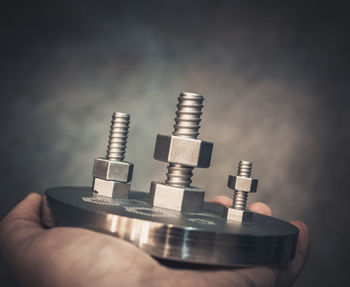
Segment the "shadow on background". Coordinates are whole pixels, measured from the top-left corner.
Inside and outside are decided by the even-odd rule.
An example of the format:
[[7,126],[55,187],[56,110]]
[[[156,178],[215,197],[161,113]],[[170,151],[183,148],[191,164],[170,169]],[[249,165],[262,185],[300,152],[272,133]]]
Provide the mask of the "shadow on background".
[[[194,184],[205,188],[208,198],[218,194],[232,195],[226,186],[227,174],[235,172],[239,159],[253,160],[254,164],[253,175],[261,180],[258,193],[250,197],[250,201],[261,200],[270,204],[276,216],[288,220],[296,218],[304,220],[311,230],[312,247],[308,265],[295,286],[339,286],[347,280],[349,237],[347,214],[349,194],[347,178],[349,106],[348,72],[349,56],[348,10],[335,2],[321,4],[317,1],[267,4],[257,0],[254,4],[236,4],[218,1],[129,1],[121,4],[113,1],[96,4],[91,1],[56,1],[35,1],[1,6],[1,122],[1,182],[0,217],[4,215],[30,191],[43,192],[46,187],[58,185],[91,185],[91,170],[93,158],[103,155],[106,148],[110,117],[113,111],[130,112],[132,121],[126,159],[135,163],[133,189],[147,191],[151,180],[165,180],[166,165],[152,160],[156,133],[171,134],[178,94],[182,91],[199,92],[205,96],[205,104],[200,137],[215,143],[211,169],[195,171]],[[4,266],[0,278],[10,286],[12,282]]]

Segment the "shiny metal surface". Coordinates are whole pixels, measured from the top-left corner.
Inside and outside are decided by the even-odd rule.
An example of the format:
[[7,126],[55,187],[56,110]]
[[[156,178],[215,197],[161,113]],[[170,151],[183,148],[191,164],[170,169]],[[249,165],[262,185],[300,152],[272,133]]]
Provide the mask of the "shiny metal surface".
[[57,187],[46,190],[42,208],[42,220],[47,227],[62,226],[82,227],[111,234],[119,237],[134,244],[144,251],[158,258],[190,263],[221,266],[276,264],[286,263],[294,257],[298,233],[298,229],[292,225],[275,218],[253,213],[250,222],[241,223],[226,221],[224,216],[225,207],[205,202],[202,213],[188,213],[156,207],[151,207],[146,201],[148,197],[147,193],[129,192],[129,199],[115,199],[97,196],[93,196],[90,187]]

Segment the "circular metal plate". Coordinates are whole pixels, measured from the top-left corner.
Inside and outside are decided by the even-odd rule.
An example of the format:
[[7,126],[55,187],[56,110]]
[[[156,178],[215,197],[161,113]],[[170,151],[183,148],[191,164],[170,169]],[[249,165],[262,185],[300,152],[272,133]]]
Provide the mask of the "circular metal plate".
[[93,195],[89,187],[57,187],[46,190],[42,211],[42,220],[48,227],[61,226],[81,227],[111,234],[134,244],[146,252],[158,258],[198,264],[222,266],[233,266],[277,264],[286,263],[294,258],[298,233],[298,229],[290,224],[275,218],[254,213],[250,222],[240,223],[230,221],[226,222],[220,214],[221,206],[211,203],[205,203],[203,213],[183,213],[163,208],[151,207],[146,201],[148,193],[130,192],[129,199],[112,199]]

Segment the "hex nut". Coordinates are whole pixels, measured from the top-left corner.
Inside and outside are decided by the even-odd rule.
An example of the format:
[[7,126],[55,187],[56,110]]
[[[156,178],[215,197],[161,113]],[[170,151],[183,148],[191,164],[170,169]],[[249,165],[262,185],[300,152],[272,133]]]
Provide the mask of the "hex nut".
[[258,179],[250,178],[239,176],[235,176],[229,175],[228,180],[228,187],[235,190],[239,191],[250,192],[255,192],[257,191]]
[[229,207],[230,208],[225,207],[226,211],[224,215],[227,221],[238,222],[240,223],[247,222],[251,221],[253,213],[253,212],[246,210],[240,210]]
[[92,187],[93,191],[97,192],[97,195],[108,197],[110,198],[127,199],[130,189],[131,184],[129,183],[125,183],[114,181],[109,181],[98,178],[94,178]]
[[212,143],[196,139],[186,138],[177,136],[173,136],[157,135],[154,154],[154,159],[165,162],[180,164],[192,167],[206,168],[210,166],[211,157],[212,153],[213,145]]
[[98,178],[106,180],[113,180],[126,183],[132,181],[133,168],[134,164],[126,161],[118,161],[110,160],[103,158],[96,158],[94,161],[92,176]]
[[151,185],[149,199],[149,204],[153,206],[158,207],[170,209],[185,212],[201,212],[203,205],[205,192],[199,188],[193,187],[177,187],[168,185],[164,183],[156,182],[152,182]]

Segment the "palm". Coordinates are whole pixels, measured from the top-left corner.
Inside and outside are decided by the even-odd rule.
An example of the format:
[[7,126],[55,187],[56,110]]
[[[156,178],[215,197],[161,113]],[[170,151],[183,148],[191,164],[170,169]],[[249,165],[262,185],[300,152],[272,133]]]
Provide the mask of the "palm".
[[[41,199],[39,195],[33,194],[11,211],[1,224],[0,237],[2,250],[14,273],[24,285],[47,286],[162,286],[250,286],[254,284],[258,286],[290,286],[303,268],[308,248],[308,235],[306,226],[300,222],[293,222],[300,230],[300,234],[296,257],[289,265],[281,267],[262,267],[217,271],[205,271],[177,270],[164,267],[151,257],[131,244],[114,237],[79,228],[56,228],[48,230],[41,228],[39,214]],[[270,211],[265,205],[257,203],[250,208],[255,211],[269,215]],[[219,197],[213,200],[224,204],[227,199]]]

